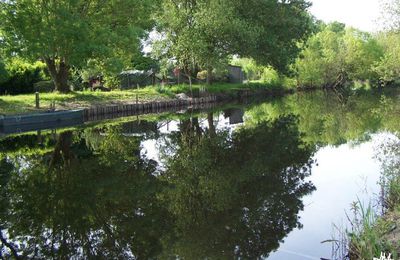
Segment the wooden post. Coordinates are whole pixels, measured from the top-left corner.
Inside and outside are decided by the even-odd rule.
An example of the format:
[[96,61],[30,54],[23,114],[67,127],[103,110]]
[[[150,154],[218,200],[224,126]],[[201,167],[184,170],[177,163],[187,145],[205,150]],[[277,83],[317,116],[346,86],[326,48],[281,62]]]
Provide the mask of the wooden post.
[[35,95],[35,99],[36,109],[39,109],[40,107],[40,99],[39,92],[36,92]]
[[50,104],[50,109],[51,111],[55,111],[55,101],[52,101]]
[[139,84],[137,84],[136,98],[136,104],[138,104],[138,94],[139,88]]

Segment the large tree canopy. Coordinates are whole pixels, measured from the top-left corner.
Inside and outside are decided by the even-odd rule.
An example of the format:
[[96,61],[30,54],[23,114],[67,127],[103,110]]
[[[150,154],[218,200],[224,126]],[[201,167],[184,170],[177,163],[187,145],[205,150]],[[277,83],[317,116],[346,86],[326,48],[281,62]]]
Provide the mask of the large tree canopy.
[[313,20],[307,10],[311,4],[304,0],[247,0],[239,2],[232,1],[236,6],[235,8],[240,18],[248,23],[250,27],[256,32],[253,36],[254,45],[250,45],[245,42],[240,42],[237,46],[236,54],[247,57],[253,58],[259,63],[263,65],[270,65],[281,72],[285,72],[289,64],[292,63],[297,56],[300,49],[298,45],[299,42],[307,39],[313,28]]
[[209,69],[216,66],[226,60],[229,55],[237,55],[254,58],[260,64],[273,66],[281,71],[285,71],[288,65],[296,56],[298,52],[298,42],[306,37],[311,28],[312,20],[307,11],[309,3],[303,0],[290,0],[286,1],[270,0],[248,0],[244,1],[216,0],[163,0],[162,7],[158,16],[159,28],[166,36],[164,40],[168,43],[163,46],[169,46],[169,56],[176,58],[178,65],[185,69],[196,68]]
[[65,92],[69,91],[68,80],[70,66],[83,66],[89,58],[95,58],[103,63],[122,64],[130,61],[131,55],[140,45],[140,38],[144,35],[145,29],[151,29],[150,14],[155,1],[147,0],[123,0],[109,1],[95,0],[91,1],[81,0],[51,0],[47,1],[37,0],[0,0],[0,26],[4,34],[4,44],[10,52],[16,54],[36,60],[41,59],[45,61],[58,91]]

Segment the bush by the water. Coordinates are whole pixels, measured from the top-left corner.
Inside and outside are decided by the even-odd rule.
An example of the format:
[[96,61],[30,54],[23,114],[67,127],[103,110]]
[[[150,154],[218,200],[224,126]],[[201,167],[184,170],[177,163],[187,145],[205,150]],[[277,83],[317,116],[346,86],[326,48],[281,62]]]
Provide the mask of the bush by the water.
[[54,82],[51,80],[47,80],[49,81],[41,81],[34,84],[34,91],[36,92],[45,93],[49,93],[54,91],[55,87]]
[[337,23],[333,23],[328,25],[323,25],[321,31],[309,38],[294,66],[297,73],[297,81],[300,86],[314,86],[319,87],[323,86],[330,87],[347,82],[360,81],[378,81],[380,76],[376,71],[375,66],[381,59],[384,54],[383,48],[373,36],[367,33],[351,28],[346,29],[344,24]]
[[5,75],[4,79],[0,80],[0,94],[17,94],[32,93],[35,91],[34,84],[40,81],[46,80],[50,78],[45,74],[45,64],[41,62],[29,63],[21,59],[17,58],[12,58],[4,64]]

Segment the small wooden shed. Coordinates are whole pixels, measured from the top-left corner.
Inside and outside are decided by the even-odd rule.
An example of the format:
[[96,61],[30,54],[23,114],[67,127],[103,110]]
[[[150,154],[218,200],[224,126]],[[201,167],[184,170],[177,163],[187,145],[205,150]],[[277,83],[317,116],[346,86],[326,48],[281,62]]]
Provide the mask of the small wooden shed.
[[150,85],[154,85],[160,82],[161,80],[157,77],[155,72],[152,70],[145,71],[137,70],[127,70],[129,71],[124,71],[120,73],[121,83],[121,88],[124,89],[136,88],[138,85],[142,87]]
[[242,69],[242,67],[233,65],[229,65],[228,68],[229,76],[229,82],[232,83],[243,83],[245,78],[244,73]]

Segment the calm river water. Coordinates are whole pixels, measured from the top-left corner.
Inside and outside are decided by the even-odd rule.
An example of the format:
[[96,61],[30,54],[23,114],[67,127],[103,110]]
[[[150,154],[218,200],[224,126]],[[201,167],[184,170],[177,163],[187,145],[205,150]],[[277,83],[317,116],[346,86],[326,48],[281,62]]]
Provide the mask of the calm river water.
[[381,191],[379,182],[385,157],[384,147],[391,140],[396,140],[399,128],[399,93],[394,91],[346,95],[323,91],[297,94],[263,102],[257,101],[247,104],[228,105],[209,111],[192,111],[174,114],[150,115],[89,124],[84,126],[0,137],[0,257],[9,258],[16,255],[41,259],[93,259],[261,259],[334,259],[332,243],[320,243],[332,239],[337,231],[333,226],[348,226],[346,214],[351,217],[351,204],[357,200],[374,204],[378,201]]

